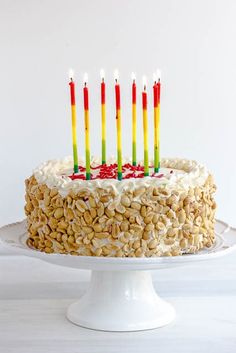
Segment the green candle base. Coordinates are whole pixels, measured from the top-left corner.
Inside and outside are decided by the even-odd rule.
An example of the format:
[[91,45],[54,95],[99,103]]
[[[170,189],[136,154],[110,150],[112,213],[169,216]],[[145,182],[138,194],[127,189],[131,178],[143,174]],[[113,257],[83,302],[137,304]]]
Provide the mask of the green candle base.
[[136,161],[133,161],[132,164],[134,166],[138,165],[137,164]]
[[86,173],[86,180],[90,180],[91,178],[91,173]]
[[118,180],[122,180],[122,172],[118,172]]
[[144,175],[145,176],[149,176],[149,173],[145,172]]
[[78,173],[79,171],[78,165],[74,165],[74,173]]
[[133,142],[132,145],[132,165],[134,166],[138,165],[136,163],[137,158],[136,155],[137,155],[136,150],[136,142]]
[[102,139],[102,164],[106,164],[106,143],[105,139]]
[[160,168],[158,167],[156,168],[154,168],[154,172],[157,173],[158,173]]

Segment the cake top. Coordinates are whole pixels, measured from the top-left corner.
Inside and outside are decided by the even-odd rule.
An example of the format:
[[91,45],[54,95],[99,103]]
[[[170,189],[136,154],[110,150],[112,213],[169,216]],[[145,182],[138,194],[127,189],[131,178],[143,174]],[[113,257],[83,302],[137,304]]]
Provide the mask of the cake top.
[[160,169],[158,173],[154,173],[152,162],[150,168],[150,176],[144,178],[144,171],[143,162],[139,162],[137,166],[132,166],[131,161],[127,158],[123,164],[123,178],[121,181],[117,180],[117,165],[114,158],[110,158],[106,165],[101,165],[99,158],[93,158],[91,162],[91,171],[92,173],[91,180],[85,180],[85,169],[83,160],[79,160],[79,174],[73,174],[73,161],[72,157],[67,157],[61,160],[51,160],[43,163],[38,168],[34,170],[34,175],[38,182],[46,185],[50,188],[56,187],[62,196],[66,196],[71,190],[75,191],[82,188],[95,189],[100,187],[108,189],[112,188],[116,194],[123,190],[131,190],[139,187],[158,186],[162,186],[169,189],[186,189],[197,186],[203,185],[209,175],[205,167],[195,161],[175,158],[167,159],[162,159]]

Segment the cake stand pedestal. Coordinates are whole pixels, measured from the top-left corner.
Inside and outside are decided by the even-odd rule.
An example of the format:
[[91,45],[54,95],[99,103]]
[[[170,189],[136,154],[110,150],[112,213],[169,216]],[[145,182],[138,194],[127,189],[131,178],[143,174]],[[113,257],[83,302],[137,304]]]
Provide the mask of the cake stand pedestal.
[[87,291],[80,300],[69,306],[67,313],[67,318],[74,323],[81,326],[94,329],[109,331],[132,331],[150,329],[163,326],[171,322],[175,317],[175,310],[171,305],[163,300],[157,295],[153,286],[151,274],[149,271],[92,271],[91,279],[89,287]]
[[91,280],[87,292],[76,302],[70,305],[67,311],[67,318],[72,322],[77,325],[92,329],[110,331],[133,331],[151,329],[157,328],[165,325],[173,321],[175,317],[175,310],[172,305],[166,302],[157,295],[153,285],[151,274],[150,270],[159,270],[193,264],[198,261],[204,261],[216,258],[227,254],[236,249],[236,229],[231,228],[225,223],[221,221],[217,221],[216,226],[216,243],[209,249],[201,251],[197,254],[171,257],[151,258],[119,258],[78,256],[55,254],[47,254],[29,248],[26,244],[27,235],[25,221],[6,226],[0,229],[0,241],[3,246],[15,253],[37,258],[55,264],[68,267],[92,270]]

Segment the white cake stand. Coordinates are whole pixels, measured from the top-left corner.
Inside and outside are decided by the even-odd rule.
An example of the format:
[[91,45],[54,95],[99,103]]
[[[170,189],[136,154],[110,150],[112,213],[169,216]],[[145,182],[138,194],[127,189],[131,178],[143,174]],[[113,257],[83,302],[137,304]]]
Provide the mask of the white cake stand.
[[178,266],[189,265],[198,261],[203,261],[213,259],[227,254],[236,249],[236,229],[231,228],[225,223],[221,221],[217,221],[216,226],[216,243],[212,248],[202,251],[197,254],[172,257],[150,258],[120,258],[100,257],[78,256],[55,254],[48,254],[37,251],[30,248],[26,245],[26,223],[24,221],[6,226],[0,229],[0,243],[15,253],[37,258],[55,264],[75,268],[92,270],[90,285],[86,293],[76,302],[70,305],[67,311],[67,318],[72,322],[77,325],[92,329],[110,331],[131,331],[151,329],[163,326],[174,320],[175,316],[175,310],[172,306],[157,295],[152,283],[151,270],[161,270],[167,268],[172,268]]

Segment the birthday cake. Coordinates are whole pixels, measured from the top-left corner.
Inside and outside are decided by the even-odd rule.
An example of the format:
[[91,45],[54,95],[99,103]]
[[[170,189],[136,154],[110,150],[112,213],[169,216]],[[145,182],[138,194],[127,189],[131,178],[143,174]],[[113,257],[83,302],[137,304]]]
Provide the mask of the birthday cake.
[[106,164],[101,165],[99,160],[91,159],[91,180],[85,180],[86,175],[84,163],[79,161],[79,173],[73,173],[73,158],[67,158],[62,160],[54,160],[43,163],[26,182],[26,200],[25,211],[27,216],[28,234],[27,244],[31,247],[47,253],[54,253],[89,256],[132,257],[144,257],[175,256],[197,252],[201,249],[212,246],[215,238],[214,233],[215,212],[216,206],[213,196],[216,189],[212,177],[205,167],[194,161],[181,159],[162,159],[159,172],[155,172],[151,165],[149,176],[144,177],[144,167],[141,162],[134,166],[128,161],[123,161],[122,172],[122,180],[117,180],[117,165],[115,160],[108,160]]

